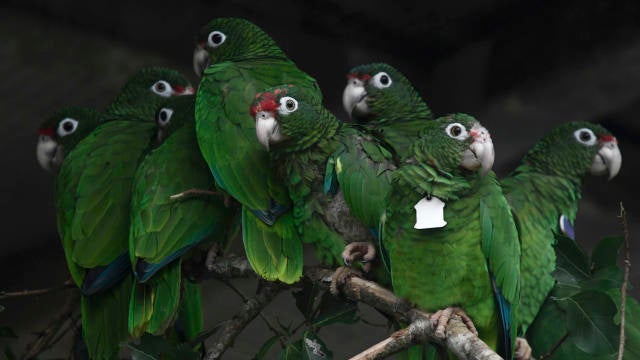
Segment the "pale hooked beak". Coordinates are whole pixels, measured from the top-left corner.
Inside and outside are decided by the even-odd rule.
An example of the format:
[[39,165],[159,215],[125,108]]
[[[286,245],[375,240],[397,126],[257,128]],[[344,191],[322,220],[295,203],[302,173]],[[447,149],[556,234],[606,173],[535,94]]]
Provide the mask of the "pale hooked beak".
[[609,177],[607,178],[610,180],[617,175],[621,167],[622,157],[615,137],[611,136],[607,136],[600,139],[600,148],[594,157],[590,170],[592,175],[603,175],[608,173]]
[[198,77],[202,77],[203,74],[210,64],[211,60],[208,53],[202,45],[198,44],[194,49],[193,58],[193,67],[194,71]]
[[276,120],[273,112],[269,111],[260,111],[255,114],[256,130],[256,134],[259,142],[268,150],[271,144],[275,144],[283,139],[283,137],[279,130],[279,126]]
[[349,117],[358,116],[365,116],[369,114],[370,110],[366,101],[367,93],[364,86],[366,84],[362,80],[355,78],[350,78],[343,92],[343,105],[346,112],[348,113]]
[[481,174],[484,175],[490,171],[493,165],[495,158],[495,153],[493,143],[490,134],[487,129],[477,123],[472,126],[472,127],[469,133],[472,141],[467,150],[463,154],[461,166],[469,170],[475,170],[481,167]]
[[64,157],[62,146],[59,146],[57,142],[47,135],[40,135],[38,139],[37,150],[37,159],[40,166],[44,169],[48,171],[56,172],[61,164]]

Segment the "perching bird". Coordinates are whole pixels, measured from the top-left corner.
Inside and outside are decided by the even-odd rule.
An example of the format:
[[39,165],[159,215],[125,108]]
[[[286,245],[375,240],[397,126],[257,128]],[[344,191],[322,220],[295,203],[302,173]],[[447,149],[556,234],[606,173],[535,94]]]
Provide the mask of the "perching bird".
[[299,86],[312,89],[314,94],[322,95],[315,80],[300,70],[264,31],[247,20],[232,18],[214,19],[203,28],[200,38],[209,53],[211,65],[206,69],[197,93],[196,106],[196,128],[198,143],[218,185],[243,205],[242,221],[244,245],[247,257],[255,271],[263,278],[291,283],[299,279],[302,272],[302,244],[293,228],[293,219],[286,187],[275,179],[269,164],[268,152],[256,141],[254,121],[247,112],[257,91],[282,83],[293,83]]
[[[235,209],[225,207],[223,196],[214,195],[216,190],[209,168],[200,154],[196,139],[193,111],[195,96],[183,96],[164,100],[156,112],[158,146],[147,154],[136,171],[131,202],[131,229],[129,241],[129,249],[133,268],[137,282],[134,286],[129,313],[129,331],[135,338],[147,332],[161,336],[178,319],[187,341],[193,340],[202,329],[202,306],[194,306],[186,313],[178,311],[182,302],[200,304],[200,287],[183,278],[181,269],[182,258],[190,255],[193,249],[216,242],[221,250],[227,245],[230,236],[235,235],[234,222]],[[191,189],[212,193],[175,199],[172,196]]]
[[[78,142],[73,151],[66,153],[56,180],[56,205],[59,230],[71,274],[83,294],[81,303],[83,335],[90,357],[98,359],[117,357],[119,350],[119,343],[127,338],[127,317],[132,277],[128,251],[130,192],[134,173],[140,159],[152,141],[154,127],[153,116],[147,118],[146,106],[164,99],[166,93],[159,94],[155,85],[160,81],[166,82],[171,88],[188,87],[188,81],[183,78],[176,83],[169,83],[164,77],[174,75],[173,71],[158,68],[142,71],[130,78],[102,121],[91,133]],[[139,110],[134,104],[140,104]]]
[[[320,257],[328,261],[342,252],[346,241],[374,241],[369,229],[377,224],[373,219],[378,219],[384,210],[384,199],[390,186],[390,172],[393,167],[390,153],[372,139],[368,139],[353,127],[340,121],[323,106],[317,96],[302,88],[291,85],[280,85],[258,94],[250,110],[255,119],[257,140],[271,153],[270,165],[276,172],[277,177],[286,185],[292,202],[295,224],[302,239],[315,245]],[[358,197],[368,200],[359,202],[357,208],[345,202],[346,194],[359,191]]]
[[506,196],[517,220],[522,245],[521,280],[521,302],[518,310],[521,323],[521,333],[524,334],[538,312],[549,292],[554,286],[555,280],[552,274],[556,266],[556,257],[554,247],[556,234],[563,233],[574,239],[573,226],[581,196],[582,180],[590,173],[596,175],[606,174],[612,179],[618,172],[621,165],[621,155],[616,140],[609,131],[598,125],[584,122],[570,122],[554,128],[527,153],[518,167],[501,182]]
[[[389,196],[387,211],[381,220],[382,243],[387,248],[394,292],[428,312],[438,311],[433,319],[443,334],[450,312],[470,317],[481,339],[507,359],[512,358],[516,326],[513,310],[519,301],[520,251],[516,228],[506,201],[494,173],[490,171],[494,158],[493,145],[488,131],[472,117],[464,114],[455,114],[437,119],[412,146],[413,156],[393,174],[393,188]],[[411,349],[416,358],[422,358],[422,348]]]
[[410,146],[419,136],[421,131],[433,117],[430,109],[410,82],[400,71],[385,63],[374,63],[353,67],[347,76],[347,84],[343,92],[343,106],[348,115],[366,130],[381,140],[389,144],[393,154],[401,160],[410,155]]

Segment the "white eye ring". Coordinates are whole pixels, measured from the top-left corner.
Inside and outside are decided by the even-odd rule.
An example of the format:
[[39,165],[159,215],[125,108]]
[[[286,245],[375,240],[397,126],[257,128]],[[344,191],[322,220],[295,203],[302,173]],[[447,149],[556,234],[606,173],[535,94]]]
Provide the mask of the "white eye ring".
[[70,118],[64,118],[59,124],[57,130],[57,134],[61,137],[63,137],[71,134],[75,132],[78,126],[78,121],[74,119]]
[[156,119],[159,126],[164,127],[168,125],[174,112],[173,109],[167,108],[162,108],[158,113],[157,117]]
[[212,48],[216,48],[222,44],[226,39],[226,35],[223,33],[219,31],[212,31],[208,36],[207,41],[207,45]]
[[383,89],[388,87],[392,85],[392,80],[390,76],[385,72],[380,72],[378,73],[372,77],[371,81],[373,86],[379,89]]
[[298,108],[298,101],[295,99],[291,97],[285,96],[287,97],[282,97],[280,100],[280,106],[278,109],[279,114],[284,115],[286,115],[296,111]]
[[168,97],[172,96],[173,92],[173,88],[171,86],[167,81],[163,80],[158,81],[152,85],[151,90],[156,94],[160,96],[168,98]]
[[445,131],[448,136],[457,140],[458,140],[462,141],[467,139],[469,135],[465,126],[459,123],[451,123],[446,127]]
[[597,142],[597,138],[593,132],[593,131],[587,128],[582,128],[577,130],[573,133],[576,140],[580,143],[587,146],[592,146],[596,144]]

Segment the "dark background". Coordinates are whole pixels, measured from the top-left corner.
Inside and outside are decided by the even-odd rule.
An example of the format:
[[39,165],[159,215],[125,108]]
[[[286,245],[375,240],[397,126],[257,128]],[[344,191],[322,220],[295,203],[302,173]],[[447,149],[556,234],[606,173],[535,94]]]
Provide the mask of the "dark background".
[[[618,217],[620,200],[625,202],[630,223],[632,263],[640,263],[640,248],[634,240],[639,233],[640,192],[635,182],[640,144],[640,5],[637,1],[510,1],[496,0],[431,3],[320,0],[272,2],[118,1],[49,1],[25,0],[0,7],[0,119],[1,193],[0,291],[60,285],[68,277],[56,231],[53,204],[53,178],[38,167],[35,156],[37,125],[54,110],[67,104],[105,108],[129,76],[143,65],[166,65],[180,70],[197,83],[191,67],[194,34],[212,17],[233,16],[249,18],[270,33],[298,66],[319,80],[329,108],[342,118],[341,95],[348,69],[363,62],[386,61],[406,73],[436,114],[466,112],[475,115],[492,133],[497,154],[494,169],[502,177],[512,169],[526,150],[547,130],[560,123],[573,120],[600,121],[617,136],[624,160],[620,174],[609,183],[604,178],[587,179],[576,225],[577,239],[591,247],[601,236],[621,233]],[[32,298],[1,301],[6,308],[0,315],[0,326],[10,325],[20,336],[17,340],[0,341],[0,346],[7,344],[20,354],[34,331],[42,328],[63,302],[63,293]],[[338,359],[353,355],[387,334],[385,328],[362,326],[335,326],[321,333]],[[212,280],[206,284],[206,323],[209,327],[226,318],[239,307],[239,299],[224,286]],[[262,322],[256,321],[240,336],[227,356],[233,359],[250,358],[270,335]],[[265,311],[270,318],[296,319],[290,294],[283,294]],[[70,344],[67,340],[43,358],[65,357]],[[254,291],[254,280],[239,281],[239,288],[249,295]],[[369,310],[364,316],[378,324],[384,321]],[[632,283],[640,283],[640,273],[632,267]]]

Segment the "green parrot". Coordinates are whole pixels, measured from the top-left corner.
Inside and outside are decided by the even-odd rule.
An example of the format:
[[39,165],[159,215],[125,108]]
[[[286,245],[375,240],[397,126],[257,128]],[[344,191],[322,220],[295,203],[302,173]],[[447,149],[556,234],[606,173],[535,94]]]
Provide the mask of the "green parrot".
[[410,146],[419,136],[423,129],[433,117],[432,112],[410,82],[400,71],[385,63],[373,63],[355,67],[348,72],[347,83],[343,92],[343,106],[348,115],[365,130],[387,143],[395,156],[402,160],[411,155]]
[[[519,332],[529,338],[527,330],[537,316],[556,283],[554,272],[556,268],[556,237],[561,234],[575,239],[573,227],[581,194],[582,179],[590,173],[595,175],[608,174],[610,179],[616,175],[621,165],[621,155],[615,138],[605,129],[598,125],[582,122],[570,122],[557,127],[550,132],[527,153],[518,167],[509,176],[502,180],[503,189],[512,209],[518,225],[522,248],[521,269],[522,300],[518,309]],[[534,345],[533,350],[539,356],[538,350]]]
[[554,245],[556,233],[563,233],[574,239],[573,225],[581,196],[582,179],[589,174],[608,174],[611,179],[616,175],[621,165],[621,155],[615,138],[605,129],[599,125],[583,122],[571,122],[556,127],[533,147],[523,158],[520,165],[508,176],[501,181],[507,199],[517,220],[522,247],[521,278],[522,299],[518,309],[521,331],[524,335],[556,281],[552,274],[556,266]]
[[282,182],[278,180],[270,167],[268,152],[256,141],[254,122],[249,116],[248,109],[258,91],[281,83],[292,83],[311,90],[321,98],[321,92],[315,80],[300,70],[264,31],[247,20],[234,18],[220,18],[210,21],[199,34],[199,42],[207,49],[211,65],[206,69],[197,93],[195,114],[197,139],[201,151],[219,187],[242,204],[242,219],[243,239],[247,256],[254,270],[263,278],[291,283],[297,281],[302,273],[302,244],[294,228],[294,221],[287,189]]
[[[271,154],[271,166],[286,185],[293,204],[293,211],[296,228],[304,241],[316,244],[321,241],[332,246],[333,250],[328,254],[340,254],[346,242],[363,242],[374,241],[370,229],[376,227],[377,221],[384,210],[384,199],[390,187],[390,174],[394,167],[390,153],[373,138],[359,132],[356,128],[340,121],[323,107],[318,97],[305,89],[291,85],[280,85],[258,94],[249,111],[255,117],[257,139]],[[346,199],[355,198],[351,192],[359,193],[360,202],[351,205]]]
[[[520,253],[517,231],[508,205],[494,173],[490,171],[495,156],[489,132],[472,117],[464,114],[455,114],[437,119],[411,147],[413,154],[394,174],[386,212],[380,220],[382,242],[386,248],[394,292],[428,312],[436,312],[433,319],[443,331],[450,313],[457,313],[466,319],[471,319],[481,339],[505,359],[512,359],[516,336],[516,319],[513,312],[519,301]],[[410,349],[410,354],[418,359],[423,356],[421,347]]]
[[[156,84],[160,81],[166,82],[172,89],[190,86],[185,77],[170,83],[165,79],[175,75],[173,70],[156,68],[142,70],[128,81],[97,127],[75,145],[74,150],[64,154],[64,161],[58,160],[55,156],[51,158],[53,162],[60,162],[60,169],[56,179],[55,199],[58,221],[58,228],[72,277],[82,292],[81,306],[83,335],[90,357],[96,359],[116,358],[119,351],[119,343],[127,338],[127,317],[132,280],[128,249],[129,227],[129,209],[133,177],[139,161],[153,141],[154,129],[153,114],[148,118],[147,104],[163,100],[167,95],[158,93]],[[59,154],[57,149],[48,152]],[[139,113],[134,103],[140,105]]]
[[192,341],[202,331],[202,308],[197,306],[192,307],[193,313],[182,313],[178,320],[178,312],[181,301],[199,303],[200,293],[199,284],[189,284],[189,279],[182,280],[181,258],[189,254],[192,249],[216,241],[223,249],[234,234],[235,216],[233,209],[226,208],[222,197],[212,196],[207,197],[195,196],[175,201],[171,196],[190,189],[216,191],[208,166],[199,152],[195,134],[194,109],[195,96],[184,96],[165,100],[157,112],[157,147],[149,153],[140,164],[136,172],[131,203],[131,226],[129,242],[129,251],[135,276],[138,282],[133,288],[129,313],[129,331],[135,337],[141,336],[145,331],[157,335],[163,334],[176,319],[184,330],[186,340]]

